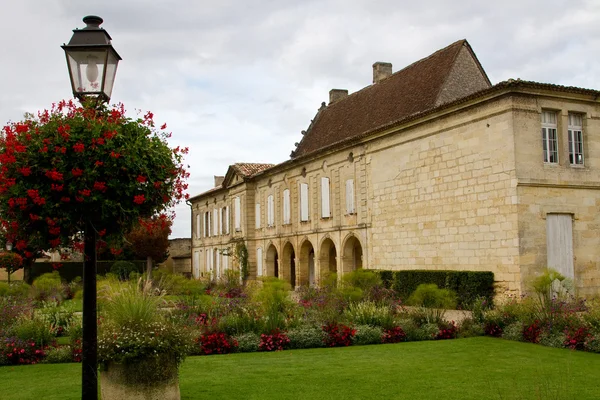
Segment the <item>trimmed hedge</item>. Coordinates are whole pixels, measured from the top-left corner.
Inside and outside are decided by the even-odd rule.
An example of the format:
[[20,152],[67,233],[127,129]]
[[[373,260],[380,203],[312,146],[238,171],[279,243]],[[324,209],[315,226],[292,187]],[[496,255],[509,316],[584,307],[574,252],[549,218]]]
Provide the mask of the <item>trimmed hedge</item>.
[[[54,271],[53,264],[59,264],[63,265],[58,269],[59,274],[63,280],[70,282],[78,276],[83,278],[83,262],[61,262],[57,263],[45,262],[36,262],[31,266],[30,278],[31,282],[26,282],[30,284],[38,277],[45,273],[50,273]],[[97,261],[97,275],[104,275],[109,272],[112,266],[117,261]],[[141,273],[145,272],[146,261],[130,261],[136,265],[136,270]]]
[[377,271],[386,288],[393,289],[397,292],[400,298],[404,301],[413,293],[420,284],[435,284],[440,288],[450,289],[457,293],[458,301],[459,308],[470,308],[474,300],[480,296],[487,298],[490,303],[493,301],[494,291],[494,273],[487,271],[458,271],[436,270],[419,270],[385,271]]

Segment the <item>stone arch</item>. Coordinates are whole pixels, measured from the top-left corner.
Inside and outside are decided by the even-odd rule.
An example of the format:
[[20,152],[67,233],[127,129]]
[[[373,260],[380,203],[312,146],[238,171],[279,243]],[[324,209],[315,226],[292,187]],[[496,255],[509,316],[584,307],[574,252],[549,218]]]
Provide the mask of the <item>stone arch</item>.
[[329,275],[333,273],[337,273],[337,251],[336,246],[332,239],[327,235],[321,240],[319,247],[318,266],[319,264],[319,283]]
[[344,243],[342,249],[342,275],[347,273],[363,267],[363,249],[362,245],[360,241],[355,235],[351,233],[345,238]]
[[266,268],[265,275],[273,277],[279,277],[279,261],[278,252],[276,247],[273,243],[269,243],[266,253]]
[[299,261],[299,265],[297,277],[297,284],[301,286],[311,286],[316,284],[315,263],[315,253],[314,248],[310,240],[306,239],[302,243],[300,247]]
[[296,256],[294,248],[291,242],[287,241],[284,245],[282,249],[282,255],[280,263],[281,267],[279,273],[280,271],[280,278],[290,283],[293,289],[296,285]]

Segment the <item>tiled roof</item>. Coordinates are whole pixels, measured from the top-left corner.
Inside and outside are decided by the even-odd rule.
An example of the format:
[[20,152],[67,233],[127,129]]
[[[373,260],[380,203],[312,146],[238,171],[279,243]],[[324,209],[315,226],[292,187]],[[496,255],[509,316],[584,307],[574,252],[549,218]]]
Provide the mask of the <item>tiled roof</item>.
[[245,177],[250,177],[255,174],[263,171],[274,166],[276,164],[254,163],[236,163],[231,166],[240,176]]
[[463,46],[470,48],[466,40],[460,40],[410,65],[386,78],[326,107],[322,107],[319,111],[292,155],[293,158],[298,157],[361,134],[411,115],[420,113],[437,106],[436,102],[459,53]]

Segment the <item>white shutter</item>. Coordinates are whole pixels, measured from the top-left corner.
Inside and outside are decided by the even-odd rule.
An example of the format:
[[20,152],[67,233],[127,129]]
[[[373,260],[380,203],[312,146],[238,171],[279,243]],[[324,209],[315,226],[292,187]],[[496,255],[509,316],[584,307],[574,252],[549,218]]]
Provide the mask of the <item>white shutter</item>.
[[229,256],[227,254],[223,254],[223,271],[229,269],[229,264],[228,259],[229,261]]
[[216,236],[218,235],[218,220],[219,218],[218,211],[215,207],[215,209],[213,209],[213,235]]
[[300,183],[300,220],[303,221],[308,221],[309,217],[308,190],[308,184],[304,183]]
[[235,230],[240,232],[241,228],[241,208],[240,199],[239,197],[235,197],[234,202],[234,214]]
[[200,253],[199,251],[195,251],[194,254],[194,269],[193,274],[194,272],[194,278],[198,279],[200,275]]
[[574,262],[573,247],[572,218],[572,214],[548,214],[546,219],[547,227],[547,263],[548,267],[556,270],[566,277],[572,279],[574,278],[574,271],[573,260]]
[[212,215],[210,211],[207,211],[206,213],[207,217],[208,233],[208,237],[212,236],[212,226],[211,217]]
[[260,203],[257,203],[255,206],[255,228],[258,229],[259,229],[261,225],[260,217]]
[[196,214],[196,238],[200,238],[201,236],[200,228],[201,226],[200,222],[201,218],[201,216],[198,212],[198,214]]
[[218,249],[214,249],[214,253],[216,261],[216,274],[217,278],[221,278],[222,273],[221,275],[220,260],[220,255]]
[[226,206],[225,209],[225,234],[229,234],[230,232],[230,221],[229,206]]
[[274,226],[274,200],[273,195],[269,195],[267,201],[268,213],[267,211],[268,226]]
[[328,218],[331,216],[330,209],[330,196],[329,177],[321,177],[321,212],[322,210],[321,217],[324,218]]
[[290,190],[286,188],[283,192],[283,224],[289,224],[290,222]]
[[353,179],[350,179],[346,181],[346,212],[347,214],[351,214],[355,213],[354,200],[354,183]]
[[223,221],[222,208],[220,208],[218,209],[219,223],[218,222],[219,230],[219,234],[222,235],[223,233]]
[[262,257],[262,248],[257,248],[257,276],[262,276],[263,272]]
[[208,249],[206,249],[206,268],[207,272],[211,272],[212,270],[212,250]]

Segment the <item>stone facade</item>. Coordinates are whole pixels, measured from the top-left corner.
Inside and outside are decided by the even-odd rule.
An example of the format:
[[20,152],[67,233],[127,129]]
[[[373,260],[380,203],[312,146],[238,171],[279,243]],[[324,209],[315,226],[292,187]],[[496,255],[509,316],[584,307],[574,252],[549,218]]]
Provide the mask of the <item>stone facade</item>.
[[[433,106],[416,114],[408,114],[391,120],[389,124],[303,154],[281,164],[244,174],[232,165],[220,186],[192,198],[192,275],[219,278],[225,269],[238,267],[231,249],[241,240],[248,248],[250,277],[278,276],[295,286],[317,284],[331,271],[341,275],[357,268],[393,270],[422,269],[493,271],[499,287],[516,294],[525,292],[530,279],[557,260],[566,260],[565,265],[551,265],[572,277],[580,295],[600,294],[600,217],[597,212],[600,201],[600,91],[512,80],[489,87],[483,79],[471,83],[481,65],[462,48],[449,70],[448,79],[442,82]],[[556,115],[557,162],[545,162],[541,130],[544,111]],[[582,117],[583,163],[570,162],[569,114]],[[354,95],[349,95],[318,112],[332,112]],[[239,229],[235,229],[236,203],[239,202]],[[565,231],[556,232],[557,226],[566,226]],[[301,143],[299,149],[311,147]]]

